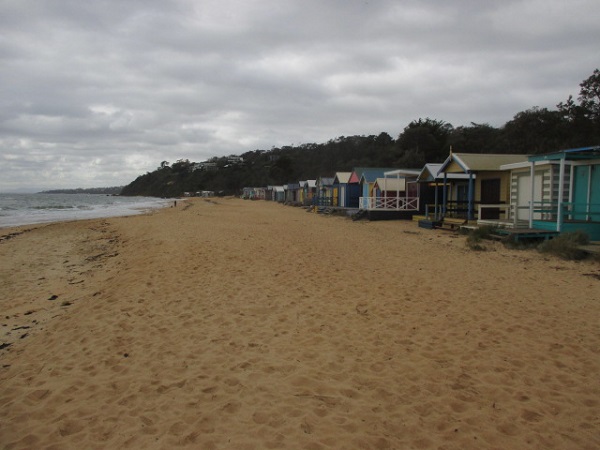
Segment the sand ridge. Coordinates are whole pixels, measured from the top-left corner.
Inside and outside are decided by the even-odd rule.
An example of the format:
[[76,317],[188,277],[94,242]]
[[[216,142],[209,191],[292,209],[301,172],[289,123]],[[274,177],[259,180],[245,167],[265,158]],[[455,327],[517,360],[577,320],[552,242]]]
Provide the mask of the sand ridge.
[[[325,217],[274,203],[221,199],[211,202],[198,200],[149,215],[43,226],[0,243],[2,314],[10,327],[33,319],[43,323],[1,352],[0,439],[3,448],[400,448],[447,449],[481,448],[590,449],[600,447],[600,337],[598,333],[600,287],[598,263],[572,263],[529,252],[507,251],[498,244],[493,251],[478,253],[465,248],[464,238],[440,231],[420,230],[411,222],[355,222],[339,217]],[[22,313],[51,305],[61,314]]]

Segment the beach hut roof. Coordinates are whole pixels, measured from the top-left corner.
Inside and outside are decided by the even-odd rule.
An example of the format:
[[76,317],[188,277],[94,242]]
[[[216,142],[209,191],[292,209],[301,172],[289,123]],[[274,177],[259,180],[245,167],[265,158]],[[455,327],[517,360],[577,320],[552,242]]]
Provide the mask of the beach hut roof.
[[348,183],[356,183],[356,184],[360,182],[361,175],[360,175],[356,172],[352,172],[352,173],[349,179]]
[[530,167],[532,163],[537,166],[552,164],[559,164],[563,158],[567,164],[571,164],[575,161],[598,159],[600,159],[600,146],[594,146],[592,147],[587,147],[563,150],[555,152],[543,154],[533,155],[529,156],[527,160],[516,163],[503,165],[501,170],[510,170]]
[[284,192],[284,186],[275,186],[274,185],[273,190],[276,192]]
[[442,165],[438,172],[459,173],[467,173],[485,171],[498,171],[502,165],[527,161],[528,155],[518,154],[487,154],[451,153]]
[[352,175],[352,172],[337,172],[335,175],[334,180],[334,184],[348,183]]
[[357,180],[360,180],[365,172],[380,174],[372,178],[373,182],[377,176],[383,176],[383,172],[395,170],[397,168],[388,168],[358,167],[354,167],[351,178],[355,178],[355,176]]
[[380,190],[388,192],[391,191],[406,191],[406,178],[392,178],[380,177],[376,179],[375,184]]
[[[442,166],[442,164],[427,163],[423,168],[419,174],[417,180],[419,182],[433,182],[445,179],[443,173],[438,172]],[[468,179],[468,175],[464,173],[447,173],[447,179]]]
[[[503,164],[499,169],[507,171],[517,169],[530,168],[532,162],[528,161],[524,161],[516,163],[508,164]],[[559,164],[559,161],[551,160],[544,161],[537,161],[533,162],[536,167],[542,166],[546,166],[552,164]]]
[[353,168],[353,175],[354,173],[359,180],[360,180],[361,177],[363,172],[366,170],[368,170],[368,168],[362,167],[357,167]]
[[306,187],[311,188],[317,187],[316,186],[316,180],[306,180]]
[[373,168],[371,169],[364,169],[360,178],[361,182],[364,179],[366,182],[371,183],[375,181],[378,177],[384,177],[384,173],[396,170],[392,168]]
[[392,177],[390,176],[399,177],[415,177],[419,175],[420,171],[421,170],[415,169],[395,169],[397,170],[393,170],[384,172],[384,176],[387,177]]
[[321,186],[328,186],[333,184],[334,178],[330,177],[320,177],[319,180],[318,184]]
[[563,159],[568,160],[586,160],[600,158],[600,146],[592,146],[590,147],[586,147],[563,150],[545,154],[533,155],[528,158],[530,162],[533,161],[542,161],[559,160]]

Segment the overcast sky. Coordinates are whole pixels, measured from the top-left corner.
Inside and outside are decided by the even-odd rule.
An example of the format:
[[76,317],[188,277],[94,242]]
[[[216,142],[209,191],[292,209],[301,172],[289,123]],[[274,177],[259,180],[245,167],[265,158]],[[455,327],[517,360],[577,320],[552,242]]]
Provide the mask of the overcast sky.
[[428,117],[458,126],[475,122],[501,126],[519,112],[535,106],[552,108],[571,94],[577,97],[580,83],[600,67],[600,0],[528,0],[524,1],[438,0],[93,0],[0,0],[0,192],[67,187],[97,187],[127,184],[141,174],[154,170],[162,161],[199,160],[277,146],[321,142],[340,136],[387,133],[396,138],[412,120]]

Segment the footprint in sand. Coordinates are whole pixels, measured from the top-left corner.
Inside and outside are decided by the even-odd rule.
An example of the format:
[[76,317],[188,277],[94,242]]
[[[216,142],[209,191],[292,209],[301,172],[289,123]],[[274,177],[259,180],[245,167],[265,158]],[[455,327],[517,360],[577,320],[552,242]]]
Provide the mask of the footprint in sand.
[[226,404],[225,404],[222,409],[226,412],[232,414],[234,414],[240,410],[241,406],[241,404],[237,402],[230,402]]

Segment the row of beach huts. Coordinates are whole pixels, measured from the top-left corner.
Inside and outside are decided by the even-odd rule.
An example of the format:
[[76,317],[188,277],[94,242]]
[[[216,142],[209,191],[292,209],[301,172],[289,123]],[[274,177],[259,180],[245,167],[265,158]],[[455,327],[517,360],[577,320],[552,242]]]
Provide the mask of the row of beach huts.
[[393,219],[415,220],[423,228],[470,228],[482,225],[491,225],[516,239],[533,237],[547,239],[566,231],[581,231],[586,233],[592,241],[600,241],[600,145],[533,155],[456,153],[451,151],[442,164],[426,164],[421,170],[390,168],[355,168],[350,172],[338,172],[331,176],[299,181],[280,186],[248,187],[243,189],[242,198],[273,201],[291,205],[311,207],[316,211],[339,210],[355,217],[366,217],[372,220]]

